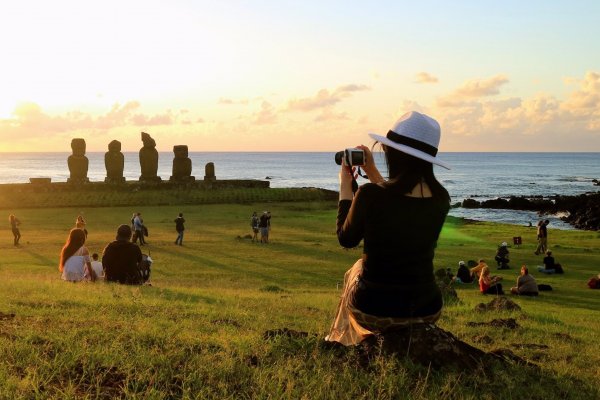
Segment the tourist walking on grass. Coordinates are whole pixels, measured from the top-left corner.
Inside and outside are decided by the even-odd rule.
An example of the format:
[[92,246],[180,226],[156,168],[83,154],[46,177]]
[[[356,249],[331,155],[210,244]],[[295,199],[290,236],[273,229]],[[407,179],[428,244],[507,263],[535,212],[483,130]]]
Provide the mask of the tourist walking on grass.
[[182,213],[179,213],[178,217],[174,220],[175,224],[176,232],[177,230],[178,235],[174,244],[182,246],[182,244],[184,233],[185,228],[184,226],[185,220]]
[[390,178],[385,180],[376,167],[372,153],[365,145],[358,146],[364,153],[365,164],[361,167],[371,180],[353,193],[354,170],[343,164],[339,173],[340,185],[337,224],[338,241],[344,248],[354,248],[363,240],[363,256],[345,273],[343,294],[327,340],[349,345],[357,344],[377,332],[381,333],[416,323],[434,323],[440,316],[443,303],[441,293],[433,274],[433,258],[438,238],[450,206],[450,195],[434,176],[433,163],[448,168],[436,155],[440,139],[440,126],[434,119],[416,112],[410,112],[401,117],[385,137],[371,134],[373,138],[382,144]]
[[256,211],[254,211],[251,217],[251,223],[250,223],[253,234],[252,237],[252,242],[258,241],[259,223],[259,218]]
[[88,249],[84,246],[86,238],[84,231],[74,227],[70,232],[66,242],[61,251],[59,265],[59,270],[61,273],[61,278],[66,281],[75,282],[86,280],[96,281],[96,275],[92,267]]
[[537,233],[538,245],[535,252],[536,255],[543,254],[547,251],[547,227],[550,222],[549,220],[540,221],[540,220],[537,225]]
[[18,246],[19,245],[19,241],[21,237],[20,231],[18,227],[21,223],[20,220],[13,215],[9,215],[9,220],[14,238],[14,246]]
[[138,239],[139,241],[139,245],[143,247],[146,243],[144,237],[145,232],[144,229],[144,225],[143,220],[141,216],[141,213],[137,212],[133,220],[134,229],[135,233],[132,241],[135,243]]
[[75,222],[75,227],[84,231],[86,237],[87,239],[88,232],[86,228],[86,222],[82,216],[83,215],[78,215]]

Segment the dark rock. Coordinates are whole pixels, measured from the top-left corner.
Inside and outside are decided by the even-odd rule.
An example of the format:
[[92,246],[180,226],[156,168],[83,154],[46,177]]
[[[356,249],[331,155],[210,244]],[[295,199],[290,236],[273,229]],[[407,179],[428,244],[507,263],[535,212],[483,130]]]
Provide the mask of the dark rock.
[[467,208],[479,208],[481,205],[481,203],[473,199],[469,198],[470,199],[465,199],[462,203],[462,207]]

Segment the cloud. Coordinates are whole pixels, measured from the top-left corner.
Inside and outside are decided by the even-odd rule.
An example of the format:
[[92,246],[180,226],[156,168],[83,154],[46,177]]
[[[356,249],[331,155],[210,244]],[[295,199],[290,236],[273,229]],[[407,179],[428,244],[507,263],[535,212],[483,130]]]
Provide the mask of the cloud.
[[423,84],[426,83],[436,83],[438,82],[438,78],[426,72],[420,72],[415,75],[415,83]]
[[277,119],[277,115],[272,105],[268,101],[263,101],[261,105],[261,110],[253,115],[253,123],[260,125],[270,124],[274,123]]
[[[441,99],[431,111],[441,122],[445,132],[458,143],[458,137],[465,136],[478,139],[483,144],[486,140],[490,143],[497,142],[501,149],[509,144],[514,147],[528,143],[532,151],[551,147],[556,150],[564,150],[564,146],[571,148],[587,149],[573,142],[569,144],[569,138],[577,137],[587,143],[600,143],[600,73],[588,71],[582,79],[568,78],[563,81],[568,86],[576,87],[564,100],[542,92],[526,98],[515,97],[505,98],[495,98],[499,92],[498,88],[508,82],[508,78],[501,75],[486,80],[470,81]],[[510,138],[508,142],[503,138]]]
[[98,133],[125,126],[145,126],[172,125],[176,123],[178,117],[169,110],[165,113],[152,115],[139,113],[140,103],[136,101],[130,101],[121,106],[120,104],[114,104],[109,111],[97,117],[77,110],[67,112],[61,115],[51,116],[45,113],[40,106],[34,103],[23,103],[17,106],[13,112],[11,117],[6,119],[0,119],[0,139],[5,139],[13,137],[26,138],[39,137],[88,130],[92,130]]
[[288,100],[287,111],[295,111],[308,112],[324,108],[331,107],[340,102],[344,99],[350,97],[355,92],[370,90],[369,86],[356,84],[347,84],[337,88],[331,92],[327,89],[320,89],[314,97],[295,99]]
[[325,109],[324,111],[313,120],[316,122],[326,122],[333,121],[348,120],[350,119],[347,113],[345,112],[336,113],[329,109]]
[[497,75],[487,79],[475,79],[467,81],[460,87],[451,93],[437,99],[437,107],[461,107],[470,101],[476,101],[483,97],[489,97],[497,95],[501,92],[499,87],[509,82],[508,78],[504,75]]
[[249,100],[247,99],[236,100],[229,98],[219,98],[218,103],[218,104],[223,105],[234,105],[238,104],[243,105],[247,105],[249,102]]

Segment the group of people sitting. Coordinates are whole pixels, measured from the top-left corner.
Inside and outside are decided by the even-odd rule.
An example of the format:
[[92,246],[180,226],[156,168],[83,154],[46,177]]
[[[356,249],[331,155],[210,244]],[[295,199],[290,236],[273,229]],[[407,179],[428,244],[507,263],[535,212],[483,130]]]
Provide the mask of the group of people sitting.
[[98,259],[98,254],[94,254],[90,257],[89,251],[85,245],[87,233],[82,229],[77,227],[71,230],[66,242],[61,251],[59,269],[63,280],[72,282],[85,281],[95,281],[101,279],[111,282],[116,282],[124,284],[144,284],[149,278],[149,271],[152,260],[148,256],[144,256],[138,246],[131,242],[132,230],[129,225],[120,225],[117,230],[116,240],[108,244],[104,249],[101,263]]
[[[491,275],[490,268],[482,258],[478,263],[470,269],[464,261],[460,261],[457,273],[455,278],[448,267],[448,277],[458,283],[471,283],[478,282],[481,293],[486,294],[491,294],[502,295],[504,292],[501,282],[502,276]],[[529,270],[526,265],[522,265],[519,276],[517,280],[516,286],[511,288],[510,292],[516,295],[537,296],[539,291],[534,277],[529,274]]]

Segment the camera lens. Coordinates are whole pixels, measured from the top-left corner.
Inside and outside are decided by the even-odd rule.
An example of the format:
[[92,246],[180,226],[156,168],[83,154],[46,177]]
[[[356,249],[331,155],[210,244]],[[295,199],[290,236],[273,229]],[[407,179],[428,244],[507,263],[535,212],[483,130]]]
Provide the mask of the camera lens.
[[339,165],[343,164],[342,163],[344,152],[345,151],[340,151],[336,153],[335,154],[334,159],[336,164]]

